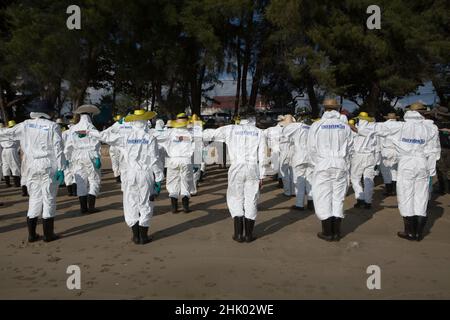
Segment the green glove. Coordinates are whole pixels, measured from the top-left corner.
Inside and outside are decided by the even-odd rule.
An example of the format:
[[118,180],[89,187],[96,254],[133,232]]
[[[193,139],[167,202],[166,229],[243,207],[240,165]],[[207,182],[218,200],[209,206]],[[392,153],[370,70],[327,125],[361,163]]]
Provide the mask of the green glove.
[[101,167],[101,162],[100,158],[96,157],[98,158],[95,158],[94,163],[94,165],[96,169],[100,169]]
[[85,138],[86,136],[86,134],[78,134],[78,137],[81,138]]
[[154,187],[154,191],[155,191],[157,195],[159,195],[161,191],[161,182],[155,182]]
[[58,185],[63,185],[64,183],[64,172],[60,170],[58,170],[55,174],[55,180],[60,184]]
[[123,124],[124,120],[124,118],[121,118],[118,122],[120,123],[118,124]]

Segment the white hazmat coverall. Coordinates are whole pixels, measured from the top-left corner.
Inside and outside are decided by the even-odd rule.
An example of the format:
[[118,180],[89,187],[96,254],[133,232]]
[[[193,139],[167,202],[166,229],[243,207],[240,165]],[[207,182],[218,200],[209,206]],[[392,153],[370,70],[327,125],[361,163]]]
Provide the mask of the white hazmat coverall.
[[163,177],[163,173],[162,168],[158,160],[158,144],[155,138],[151,135],[145,122],[143,121],[132,122],[131,130],[122,130],[118,131],[110,130],[106,130],[100,133],[96,131],[89,132],[89,136],[93,136],[110,145],[113,145],[120,149],[126,169],[127,170],[121,171],[121,176],[123,196],[123,201],[125,221],[130,228],[139,222],[139,226],[145,227],[149,227],[151,218],[154,210],[154,202],[150,201],[150,197],[154,192],[154,183],[162,181]]
[[[384,137],[380,137],[381,151],[381,155],[382,157],[380,165],[380,170],[385,184],[389,184],[393,182],[397,181],[398,156],[397,151],[390,135]],[[384,126],[388,131],[390,126],[394,125],[395,127],[397,121],[393,119],[389,119],[384,122]]]
[[397,190],[398,206],[400,213],[403,217],[420,216],[426,216],[427,205],[429,198],[429,177],[434,175],[436,151],[436,135],[438,134],[434,128],[428,124],[420,113],[416,111],[407,111],[404,116],[405,122],[398,122],[393,126],[388,129],[383,122],[376,125],[377,133],[383,136],[390,135],[395,146],[398,152],[399,158],[397,178]]
[[280,153],[280,136],[282,132],[283,127],[278,124],[276,126],[265,129],[264,131],[267,141],[267,145],[270,150],[270,162],[271,168],[276,174],[280,174],[280,159],[279,161]]
[[313,170],[313,166],[311,165],[311,161],[307,152],[307,140],[310,126],[302,123],[292,123],[283,128],[283,136],[288,137],[293,146],[292,165],[294,177],[296,198],[296,207],[304,207],[304,203],[305,193],[307,196],[308,200],[312,200],[312,193],[311,182]]
[[[20,168],[19,145],[19,141],[5,141],[0,143],[3,150],[1,155],[2,157],[2,170],[3,176],[20,176]],[[13,128],[3,129],[7,131],[14,129]]]
[[[124,156],[120,153],[120,148],[114,145],[110,145],[109,152],[111,160],[112,168],[114,177],[122,176],[120,171],[125,170],[124,166]],[[122,122],[122,123],[116,121],[113,125],[103,131],[106,132],[110,131],[113,133],[122,133],[126,134],[126,132],[130,132],[132,128],[131,123]]]
[[96,129],[88,115],[82,114],[79,123],[78,123],[69,129],[68,138],[65,145],[65,152],[72,161],[71,167],[72,166],[76,184],[77,184],[77,195],[80,197],[90,195],[95,196],[99,195],[101,178],[100,175],[100,169],[94,167],[94,162],[96,158],[101,158],[100,152],[101,144],[95,137],[87,136],[80,138],[77,132],[80,131],[91,131]]
[[[356,201],[357,200],[365,201],[368,205],[372,203],[374,184],[374,179],[377,174],[375,167],[380,164],[381,158],[378,142],[379,141],[373,126],[367,126],[367,120],[360,120],[358,127],[363,127],[364,129],[359,130],[357,135],[354,135],[353,147],[354,151],[351,160],[351,181],[355,194]],[[364,186],[363,186],[360,179],[363,179]]]
[[295,195],[294,176],[292,164],[293,150],[294,147],[292,141],[281,133],[280,135],[279,142],[280,153],[279,156],[280,167],[279,172],[281,176],[283,184],[283,194],[287,196]]
[[[75,178],[73,170],[73,163],[70,158],[70,156],[66,153],[65,152],[65,157],[68,162],[68,166],[64,169],[64,177],[65,183],[68,187],[69,186],[75,183]],[[65,148],[65,146],[69,137],[70,130],[65,130],[62,134],[63,144]]]
[[314,167],[312,187],[315,212],[320,220],[325,220],[331,217],[343,218],[343,206],[348,184],[348,172],[350,165],[350,158],[353,147],[352,131],[348,125],[344,121],[340,120],[340,115],[337,111],[334,110],[325,112],[320,120],[312,124],[309,131],[307,147]]
[[194,151],[194,141],[192,135],[187,128],[174,128],[169,130],[165,139],[160,139],[164,141],[164,146],[168,155],[168,159],[166,160],[167,168],[166,187],[171,198],[177,198],[190,197],[190,191],[192,190],[193,178],[192,156]]
[[36,218],[41,216],[45,219],[54,217],[56,212],[56,199],[58,183],[55,178],[56,171],[63,171],[64,161],[63,144],[59,125],[47,119],[38,118],[25,121],[4,132],[0,132],[0,140],[8,140],[20,141],[20,145],[25,155],[28,167],[28,172],[26,181],[29,195],[29,207],[27,215],[30,219]]
[[229,125],[213,130],[205,131],[203,136],[205,141],[212,140],[218,140],[226,143],[229,151],[231,165],[228,172],[227,204],[232,217],[244,217],[248,219],[255,220],[257,216],[257,203],[259,196],[259,181],[264,178],[265,174],[264,169],[266,154],[266,138],[262,130],[258,129],[253,123],[248,123],[242,120],[240,125]]

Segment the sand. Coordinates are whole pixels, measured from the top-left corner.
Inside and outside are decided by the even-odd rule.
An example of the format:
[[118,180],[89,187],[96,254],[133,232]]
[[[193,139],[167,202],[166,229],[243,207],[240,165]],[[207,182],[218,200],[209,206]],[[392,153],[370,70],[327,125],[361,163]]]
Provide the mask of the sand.
[[[28,199],[21,196],[18,188],[5,189],[4,182],[0,186],[1,199],[5,204],[0,210],[0,299],[450,299],[450,195],[435,197],[430,203],[429,231],[424,241],[415,243],[400,239],[395,235],[402,227],[402,221],[398,211],[395,197],[383,198],[381,185],[376,186],[373,210],[353,209],[354,197],[350,191],[345,203],[346,217],[343,223],[343,239],[339,242],[327,243],[315,237],[321,224],[311,211],[297,212],[290,209],[296,199],[283,196],[275,181],[268,179],[264,185],[255,232],[258,238],[255,242],[239,244],[231,240],[233,225],[226,206],[225,197],[227,182],[227,172],[216,166],[208,167],[208,175],[200,186],[198,195],[191,199],[192,213],[172,214],[166,188],[158,198],[150,229],[155,241],[146,245],[136,245],[131,242],[131,231],[124,222],[122,207],[122,194],[105,158],[103,173],[102,190],[97,202],[100,213],[84,216],[79,215],[78,198],[67,196],[65,188],[59,190],[55,230],[64,237],[52,243],[26,243],[26,212]],[[69,290],[66,285],[68,265],[78,265],[81,270],[81,290]],[[369,290],[366,283],[369,276],[366,271],[371,264],[381,267],[381,290]],[[42,226],[39,222],[38,230],[42,235]]]

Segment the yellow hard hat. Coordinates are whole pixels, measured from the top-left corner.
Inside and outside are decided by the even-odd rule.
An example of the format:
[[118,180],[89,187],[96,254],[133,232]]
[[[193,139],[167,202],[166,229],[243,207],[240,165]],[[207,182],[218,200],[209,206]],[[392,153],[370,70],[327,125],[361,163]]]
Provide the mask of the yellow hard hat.
[[186,119],[189,117],[185,114],[187,113],[181,113],[177,114],[176,118],[179,119]]
[[120,121],[118,120],[122,119],[122,115],[118,114],[119,115],[114,116],[114,118],[112,118],[116,121]]
[[172,126],[173,120],[168,120],[166,124],[167,127],[171,128]]
[[422,102],[414,102],[416,103],[411,104],[409,108],[409,110],[413,111],[426,110],[426,106],[421,103]]
[[125,118],[125,122],[141,121],[145,121],[149,120],[153,118],[157,115],[156,112],[152,111],[148,111],[141,109],[137,109],[139,110],[134,110],[133,114],[129,115],[126,117]]
[[361,117],[367,117],[370,115],[366,112],[360,112],[358,116]]
[[192,117],[192,121],[200,121],[201,120],[200,117],[195,114],[193,114]]
[[11,120],[9,121],[8,122],[8,128],[11,128],[15,126],[16,124],[15,120]]
[[354,125],[355,125],[355,120],[354,119],[350,119],[348,122],[349,124]]

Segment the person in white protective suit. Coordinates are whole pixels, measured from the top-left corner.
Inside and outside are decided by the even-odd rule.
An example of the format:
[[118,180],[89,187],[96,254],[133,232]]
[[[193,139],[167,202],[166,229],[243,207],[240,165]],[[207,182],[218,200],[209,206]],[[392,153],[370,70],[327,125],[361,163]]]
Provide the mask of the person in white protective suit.
[[82,105],[74,112],[80,115],[80,120],[77,124],[70,128],[64,150],[71,162],[68,164],[72,166],[77,188],[77,194],[79,198],[81,214],[89,214],[99,212],[95,207],[96,198],[99,193],[101,180],[100,172],[101,164],[100,152],[101,144],[95,137],[88,137],[84,132],[88,130],[96,130],[92,122],[90,114],[94,115],[101,112],[96,106],[90,105]]
[[304,209],[304,203],[305,195],[307,195],[307,208],[310,210],[314,210],[314,206],[312,198],[312,192],[311,183],[313,168],[311,161],[307,152],[307,141],[310,125],[301,122],[299,123],[292,123],[283,128],[282,135],[288,138],[293,146],[291,163],[293,171],[294,185],[295,183],[296,202],[292,209],[303,211]]
[[404,231],[398,232],[398,236],[404,239],[422,241],[424,230],[427,220],[427,206],[429,198],[429,178],[436,174],[435,170],[436,154],[439,143],[437,130],[427,122],[421,113],[426,112],[426,107],[422,104],[417,102],[412,104],[404,116],[404,122],[394,122],[388,125],[385,123],[379,123],[375,125],[376,132],[381,136],[391,136],[399,157],[397,177],[397,193],[398,207],[404,222]]
[[164,169],[166,166],[166,161],[167,153],[162,143],[165,139],[170,129],[165,127],[164,121],[161,119],[157,119],[155,124],[155,128],[153,132],[153,136],[157,139],[158,143],[158,159]]
[[[119,147],[114,146],[110,146],[109,151],[109,152],[113,174],[115,178],[117,183],[120,183],[121,181],[120,165],[122,156],[121,156]],[[121,115],[117,115],[114,117],[115,123],[107,129],[105,130],[115,130],[119,128],[116,128],[122,125],[123,125],[123,118]]]
[[228,147],[231,164],[228,173],[227,205],[234,222],[234,231],[233,240],[240,242],[250,242],[256,239],[253,234],[254,227],[257,214],[257,203],[265,174],[265,163],[267,148],[267,143],[266,136],[263,131],[256,127],[256,116],[250,113],[246,115],[241,115],[241,122],[237,125],[228,125],[214,130],[210,129],[203,131],[203,140],[208,141],[213,140],[225,142]]
[[28,242],[34,242],[42,238],[36,232],[36,228],[39,216],[42,216],[43,230],[44,234],[43,239],[46,242],[54,241],[60,237],[54,233],[54,217],[56,213],[56,205],[57,187],[64,182],[64,161],[63,147],[60,129],[58,125],[50,120],[51,105],[48,102],[44,101],[38,101],[30,105],[29,109],[33,110],[30,115],[31,119],[23,122],[6,131],[0,132],[0,141],[20,141],[20,146],[26,156],[28,167],[28,172],[26,181],[29,194],[29,206],[27,214],[28,238]]
[[148,231],[154,210],[154,203],[152,196],[159,193],[161,189],[161,182],[164,178],[162,167],[158,159],[158,144],[156,139],[149,131],[147,122],[157,114],[153,111],[135,110],[134,113],[125,117],[125,123],[132,124],[132,130],[106,130],[102,132],[94,131],[87,131],[88,135],[96,138],[108,144],[118,147],[123,157],[126,169],[121,171],[121,176],[123,196],[123,203],[125,220],[127,224],[132,230],[132,241],[136,244],[145,244],[151,241],[151,237],[148,236]]
[[[4,177],[7,188],[11,187],[11,177],[13,177],[14,185],[16,187],[20,187],[20,172],[21,170],[20,166],[19,145],[20,145],[18,141],[8,140],[10,141],[6,141],[0,142],[0,144],[3,150],[1,155],[2,157],[2,173]],[[8,129],[5,130],[11,130],[17,123],[13,120],[8,121]]]
[[172,213],[178,213],[178,199],[181,197],[184,213],[190,212],[189,205],[189,200],[191,196],[193,181],[193,172],[192,157],[194,150],[194,140],[192,135],[187,128],[188,122],[188,117],[183,113],[177,115],[177,119],[172,122],[172,129],[167,131],[165,138],[159,138],[158,141],[163,141],[163,145],[168,155],[167,164],[167,170],[166,185],[171,201]]
[[[121,172],[125,170],[124,156],[122,155],[119,147],[112,145],[109,148],[109,152],[112,166],[113,174],[116,179],[116,183],[121,183]],[[116,122],[111,126],[103,131],[112,131],[113,133],[122,132],[127,132],[132,130],[132,124],[125,122],[123,117],[120,114],[115,117]]]
[[[374,188],[374,179],[377,174],[376,166],[377,168],[381,161],[381,156],[378,136],[374,130],[371,130],[364,124],[375,121],[365,112],[361,112],[357,118],[359,120],[355,127],[364,126],[366,130],[361,130],[353,137],[353,152],[351,160],[351,164],[350,173],[351,183],[355,193],[355,197],[357,202],[354,206],[356,208],[360,208],[371,209],[372,205],[373,192]],[[361,181],[363,178],[363,185]]]
[[340,232],[341,222],[344,217],[343,210],[344,201],[348,186],[348,173],[350,165],[350,159],[353,148],[352,132],[348,124],[341,119],[338,110],[341,107],[335,99],[325,99],[323,103],[325,111],[321,119],[312,124],[309,131],[307,145],[307,149],[314,167],[313,178],[312,180],[313,198],[316,216],[321,220],[322,227],[322,231],[317,234],[318,237],[327,241],[339,241],[341,236]]
[[[283,194],[288,197],[295,196],[295,189],[294,176],[292,164],[293,151],[294,147],[292,141],[281,133],[279,139],[279,146],[280,150],[279,159],[279,164],[280,166],[279,171],[282,179],[283,189]],[[295,122],[294,116],[288,114],[283,117],[285,118],[278,124],[283,128],[288,125]]]
[[[73,162],[70,158],[69,154],[65,153],[66,162],[65,171],[64,169],[65,182],[67,189],[68,195],[71,196],[77,196],[77,188],[74,174],[73,169]],[[70,135],[70,130],[67,129],[63,131],[62,132],[62,136],[64,144],[64,147],[67,143],[68,139]],[[67,127],[70,129],[73,125],[75,121],[72,117],[71,122],[71,124]]]
[[[395,195],[397,177],[398,159],[398,155],[395,147],[390,136],[380,137],[381,156],[380,171],[382,175],[385,186],[385,190],[384,195],[387,196]],[[386,117],[384,115],[386,127],[389,127],[390,122],[396,122],[399,117],[394,113],[388,113]]]
[[263,131],[266,137],[267,141],[267,146],[269,151],[270,165],[271,169],[275,172],[278,180],[278,187],[283,189],[283,182],[280,171],[280,138],[282,131],[283,127],[281,126],[280,122],[284,120],[284,116],[280,114],[277,118],[277,125],[273,127],[270,127],[264,130]]
[[[2,150],[3,150],[0,142],[0,180],[4,180],[2,168]],[[4,128],[4,124],[0,119],[0,130],[3,130]]]
[[203,180],[204,175],[206,168],[206,164],[203,159],[204,153],[206,146],[202,139],[202,131],[204,122],[194,113],[189,121],[188,128],[191,133],[194,140],[194,150],[192,164],[193,162],[193,179],[191,189],[191,194],[192,196],[197,194],[199,182]]

